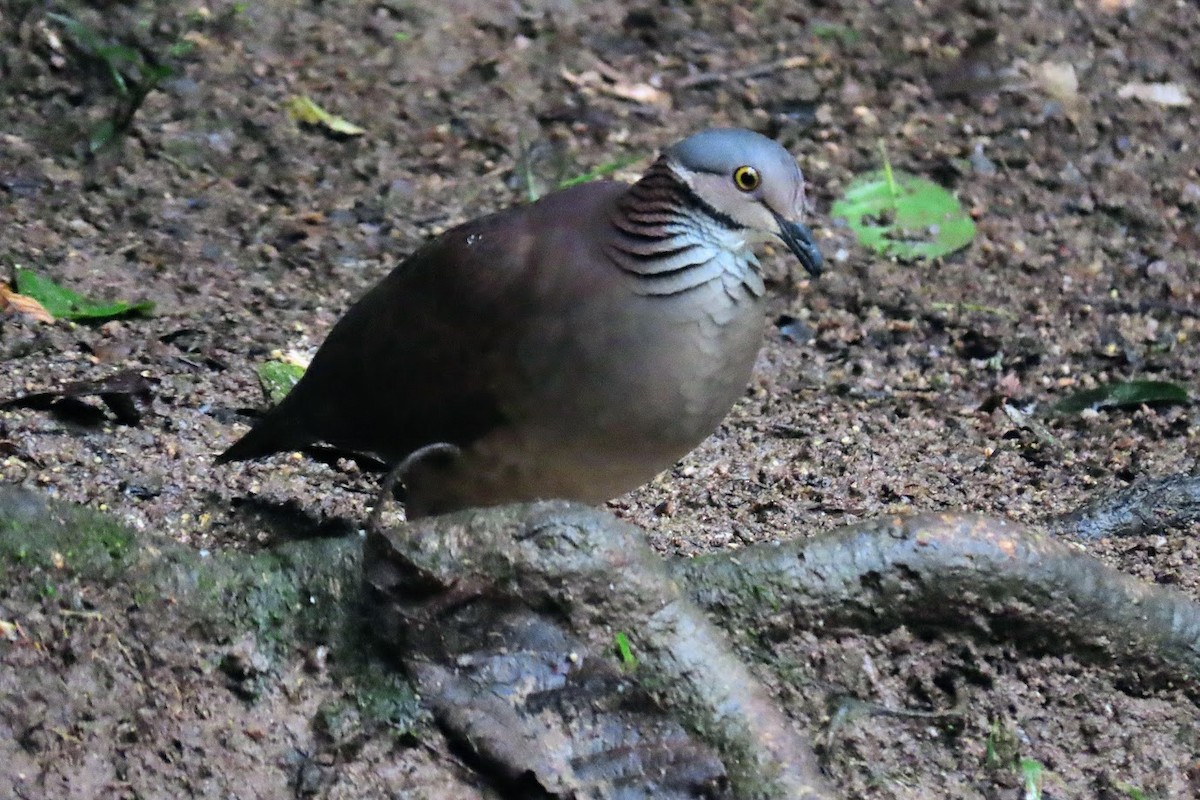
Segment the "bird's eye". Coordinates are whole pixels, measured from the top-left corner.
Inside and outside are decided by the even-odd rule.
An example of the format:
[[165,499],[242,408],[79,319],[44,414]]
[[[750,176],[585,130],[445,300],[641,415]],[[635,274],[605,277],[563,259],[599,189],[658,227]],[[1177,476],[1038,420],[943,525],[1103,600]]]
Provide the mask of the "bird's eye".
[[760,176],[757,170],[750,166],[741,166],[736,169],[733,174],[733,180],[738,189],[744,192],[748,192],[753,191],[759,187],[761,181]]

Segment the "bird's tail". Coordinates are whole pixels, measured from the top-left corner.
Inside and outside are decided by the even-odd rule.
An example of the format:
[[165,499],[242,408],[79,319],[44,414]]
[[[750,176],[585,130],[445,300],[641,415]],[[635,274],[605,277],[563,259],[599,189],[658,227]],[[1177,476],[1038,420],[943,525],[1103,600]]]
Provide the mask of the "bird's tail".
[[310,443],[300,434],[293,415],[282,413],[278,406],[259,420],[249,431],[215,459],[215,463],[222,464],[234,461],[250,460],[267,456],[280,451],[296,449]]

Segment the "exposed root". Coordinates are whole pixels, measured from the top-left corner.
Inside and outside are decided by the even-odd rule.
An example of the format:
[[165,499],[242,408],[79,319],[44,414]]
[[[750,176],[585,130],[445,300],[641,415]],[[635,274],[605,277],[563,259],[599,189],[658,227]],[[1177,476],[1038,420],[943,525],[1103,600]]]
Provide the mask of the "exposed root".
[[[697,744],[714,747],[721,757],[733,798],[832,798],[809,746],[745,665],[732,654],[718,629],[706,620],[670,576],[663,561],[648,548],[642,532],[602,512],[561,503],[547,503],[431,518],[399,531],[371,532],[364,557],[367,581],[379,598],[377,619],[384,641],[403,643],[396,651],[444,710],[459,707],[471,667],[498,647],[506,651],[504,631],[529,610],[536,611],[577,658],[558,660],[560,680],[581,680],[576,673],[596,660],[618,668],[612,637],[621,631],[631,638],[638,664],[632,675],[645,701],[641,712],[656,720],[665,708],[701,739],[685,748],[698,753]],[[475,693],[489,701],[485,715],[438,714],[444,723],[472,741],[481,757],[509,753],[508,769],[536,775],[547,792],[579,786],[585,779],[572,757],[553,765],[506,740],[481,735],[502,730],[504,737],[530,737],[535,729],[508,706],[496,708],[498,695],[516,704],[521,693],[495,690],[495,672],[488,672],[488,683]],[[438,589],[450,591],[462,584],[491,587],[478,601],[434,618],[423,612]],[[564,743],[555,735],[554,742],[581,757],[596,743],[586,728]],[[463,657],[464,623],[472,655]],[[544,643],[555,637],[545,633],[537,638]]]
[[[666,563],[647,548],[643,533],[601,512],[558,502],[433,517],[393,532],[371,527],[364,559],[367,583],[374,593],[372,620],[382,641],[390,643],[440,721],[510,793],[557,796],[832,798],[808,743],[727,644],[721,629],[780,639],[808,630],[956,629],[1038,653],[1067,654],[1114,669],[1127,689],[1179,688],[1200,700],[1200,604],[1176,590],[1139,581],[1102,564],[1056,533],[1090,538],[1188,524],[1196,519],[1198,479],[1178,477],[1143,484],[1057,519],[1052,534],[1007,521],[969,515],[930,515],[863,522],[811,539]],[[638,664],[624,663],[613,644],[618,632],[631,639]]]
[[796,631],[844,626],[870,632],[899,627],[968,629],[991,640],[1008,640],[1034,652],[1067,653],[1118,668],[1130,684],[1155,687],[1181,684],[1200,697],[1200,605],[1177,590],[1146,583],[1119,572],[1054,537],[1011,522],[970,515],[929,515],[872,521],[849,526],[811,540],[776,546],[755,546],[731,555],[710,556],[674,564],[674,571],[696,601],[717,615],[727,630],[747,629],[782,638]]
[[1164,478],[1140,481],[1123,490],[1100,497],[1069,513],[1049,518],[1044,524],[1052,533],[1084,539],[1148,535],[1170,530],[1179,530],[1200,521],[1200,475],[1175,475]]

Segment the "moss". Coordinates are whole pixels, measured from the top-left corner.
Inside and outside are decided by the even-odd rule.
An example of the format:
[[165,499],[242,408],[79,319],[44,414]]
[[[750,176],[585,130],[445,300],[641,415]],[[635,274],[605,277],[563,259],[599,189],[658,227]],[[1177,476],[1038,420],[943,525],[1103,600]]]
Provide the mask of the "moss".
[[378,659],[368,659],[353,665],[353,677],[349,678],[357,708],[365,721],[389,730],[397,737],[415,736],[418,727],[429,718],[421,707],[419,698],[410,683]]
[[336,750],[348,755],[373,736],[383,730],[394,740],[409,742],[419,739],[424,728],[431,723],[430,715],[421,707],[419,698],[409,683],[380,660],[372,658],[354,658],[353,663],[341,665],[337,670],[343,681],[344,695],[323,702],[313,720],[314,727]]
[[153,571],[152,580],[162,591],[170,593],[181,605],[183,615],[206,637],[222,642],[232,631],[253,633],[261,650],[273,657],[287,654],[298,645],[337,643],[358,597],[360,552],[357,540],[319,540],[287,545],[275,551],[252,554],[230,552],[204,557],[181,548],[162,554]]
[[16,487],[0,486],[0,572],[5,577],[40,570],[56,570],[66,576],[107,581],[122,571],[137,550],[134,533],[105,515],[82,507],[64,506],[48,507],[39,496]]
[[52,511],[45,506],[37,507],[35,499],[14,497],[12,487],[4,487],[0,493],[0,566],[64,570],[69,575],[90,578],[111,576],[124,565],[136,546],[133,532],[100,513],[79,507],[61,507]]
[[170,615],[178,634],[222,646],[218,657],[229,658],[225,645],[250,640],[257,682],[276,672],[276,664],[320,644],[330,647],[336,677],[343,685],[345,699],[366,730],[387,729],[400,736],[410,736],[425,718],[414,690],[377,652],[361,604],[361,542],[354,538],[310,540],[288,544],[271,551],[251,554],[232,552],[205,555],[160,537],[146,537],[140,546],[136,534],[105,515],[83,508],[48,502],[33,491],[0,485],[0,571],[6,591],[41,600],[63,596],[72,584],[106,588],[117,606],[134,605],[144,613]]

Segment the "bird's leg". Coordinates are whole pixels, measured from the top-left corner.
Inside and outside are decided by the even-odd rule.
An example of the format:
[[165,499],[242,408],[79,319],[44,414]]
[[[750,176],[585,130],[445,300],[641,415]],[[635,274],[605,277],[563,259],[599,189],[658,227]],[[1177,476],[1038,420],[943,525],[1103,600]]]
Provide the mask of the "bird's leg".
[[[396,612],[411,625],[427,623],[473,601],[487,592],[493,582],[477,578],[439,577],[431,573],[422,571],[418,564],[403,556],[402,552],[393,549],[388,553],[392,558],[373,562],[377,569],[386,569],[385,562],[390,565],[395,586],[403,585],[408,599],[402,599],[399,590],[393,598]],[[388,471],[380,485],[374,507],[367,520],[368,542],[374,537],[386,542],[387,535],[379,529],[382,511],[392,494],[394,487],[418,464],[426,459],[439,457],[458,458],[462,453],[461,448],[451,443],[439,442],[423,446],[408,455]],[[404,575],[401,581],[396,575]]]
[[397,482],[403,479],[416,464],[432,456],[447,456],[456,458],[461,455],[461,449],[456,445],[446,442],[437,442],[419,448],[408,455],[394,466],[383,479],[371,513],[367,522],[367,530],[372,533],[378,533],[378,527],[384,507]]

